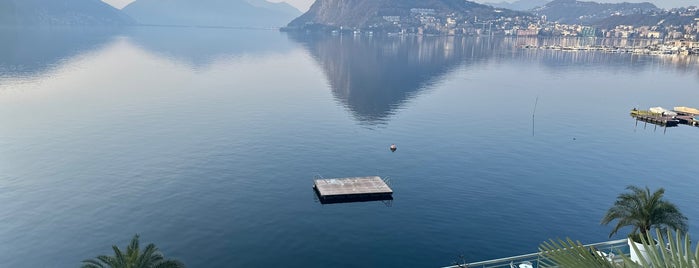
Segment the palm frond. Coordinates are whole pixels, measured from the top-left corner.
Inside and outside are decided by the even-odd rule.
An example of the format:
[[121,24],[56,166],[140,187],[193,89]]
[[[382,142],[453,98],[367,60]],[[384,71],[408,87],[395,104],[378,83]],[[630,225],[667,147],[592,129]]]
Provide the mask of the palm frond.
[[135,234],[131,241],[130,245],[127,246],[126,253],[128,259],[130,263],[134,262],[138,259],[140,251],[139,244],[139,235]]
[[543,242],[540,246],[540,253],[543,258],[539,263],[539,267],[557,267],[570,268],[587,267],[610,268],[618,267],[609,259],[607,259],[605,255],[593,247],[587,247],[578,241],[572,241],[569,237],[565,241],[560,239],[558,241],[550,240],[547,242]]
[[102,262],[92,259],[88,259],[86,260],[82,260],[83,264],[82,268],[105,268],[105,267]]
[[136,267],[142,267],[146,268],[152,265],[153,264],[163,260],[164,258],[162,254],[160,253],[155,245],[151,243],[151,244],[147,245],[143,252],[136,261]]
[[539,267],[585,268],[589,267],[610,268],[620,267],[629,268],[657,268],[661,267],[684,268],[699,268],[699,246],[692,252],[689,235],[680,231],[669,231],[663,232],[659,229],[655,229],[655,234],[658,240],[657,243],[654,241],[653,232],[648,232],[640,237],[642,246],[640,247],[631,242],[631,250],[640,256],[643,249],[647,254],[647,259],[641,258],[636,262],[632,260],[628,255],[619,253],[622,258],[623,262],[617,264],[610,259],[606,258],[593,247],[586,247],[578,241],[574,242],[570,239],[545,242],[540,245],[540,253],[543,258],[539,263]]
[[164,261],[160,262],[153,266],[153,268],[183,268],[187,267],[181,262],[176,260],[166,260],[168,261]]
[[128,261],[122,251],[115,245],[112,246],[112,247],[115,254],[114,257],[113,257],[117,264],[125,267],[126,265],[124,264],[128,263]]
[[140,251],[139,236],[137,233],[127,247],[125,252],[122,252],[116,245],[112,246],[114,252],[114,256],[101,255],[93,259],[84,260],[82,268],[151,268],[155,267],[168,268],[181,268],[185,267],[183,263],[179,261],[170,259],[165,259],[163,255],[154,244],[148,244],[142,253]]
[[118,261],[113,257],[104,255],[101,255],[96,257],[96,259],[97,259],[110,267],[117,267],[118,265]]
[[623,255],[624,263],[629,266],[640,267],[662,267],[685,268],[699,268],[699,246],[693,253],[691,249],[691,241],[688,234],[678,231],[667,231],[663,232],[659,229],[655,229],[655,233],[658,240],[658,243],[649,243],[654,240],[651,231],[641,237],[642,241],[642,247],[640,248],[632,243],[631,250],[640,256],[642,250],[645,251],[648,257],[647,259],[641,258],[635,263],[630,257]]

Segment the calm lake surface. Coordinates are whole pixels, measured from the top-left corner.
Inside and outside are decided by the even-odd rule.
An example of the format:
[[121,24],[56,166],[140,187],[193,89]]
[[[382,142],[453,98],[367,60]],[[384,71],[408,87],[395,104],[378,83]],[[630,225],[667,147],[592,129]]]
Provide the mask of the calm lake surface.
[[[77,267],[83,259],[111,253],[113,243],[123,248],[135,233],[141,234],[141,243],[156,243],[166,256],[181,260],[190,267],[436,267],[450,265],[462,253],[469,262],[535,252],[542,240],[570,237],[586,243],[606,241],[612,226],[600,226],[601,217],[627,185],[665,187],[667,199],[677,204],[690,220],[690,232],[699,238],[698,128],[682,126],[667,129],[637,122],[628,115],[631,108],[699,106],[699,57],[661,56],[518,49],[533,40],[473,38],[411,37],[294,36],[272,31],[172,28],[136,28],[117,31],[86,29],[31,31],[3,30],[0,46],[0,267]],[[389,178],[395,193],[393,203],[372,202],[322,205],[313,197],[312,179],[319,174],[327,178],[378,175]],[[393,142],[399,147],[394,154],[387,149]],[[624,238],[628,228],[612,238]]]

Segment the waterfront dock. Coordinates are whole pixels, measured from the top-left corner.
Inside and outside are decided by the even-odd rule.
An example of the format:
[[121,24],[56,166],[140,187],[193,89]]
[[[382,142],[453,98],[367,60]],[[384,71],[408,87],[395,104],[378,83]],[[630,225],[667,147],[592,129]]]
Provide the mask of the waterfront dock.
[[630,115],[638,120],[658,125],[668,127],[672,127],[677,126],[681,121],[673,116],[672,116],[655,113],[648,111],[632,110]]
[[699,109],[686,107],[674,107],[674,112],[675,110],[678,114],[677,119],[679,120],[681,124],[685,124],[693,126],[699,126]]
[[679,115],[675,118],[680,122],[678,123],[694,126],[699,126],[699,120],[697,120],[695,116],[689,115]]
[[320,201],[324,203],[353,202],[358,201],[392,200],[393,191],[380,176],[370,176],[368,177],[334,178],[330,179],[315,179],[313,187]]
[[699,55],[699,48],[693,48],[682,46],[659,44],[655,44],[643,46],[637,46],[633,45],[627,46],[588,45],[571,45],[567,46],[561,45],[544,45],[540,46],[529,44],[525,45],[520,45],[519,48],[530,49],[555,50],[564,51],[597,51],[607,53],[619,53],[653,55]]

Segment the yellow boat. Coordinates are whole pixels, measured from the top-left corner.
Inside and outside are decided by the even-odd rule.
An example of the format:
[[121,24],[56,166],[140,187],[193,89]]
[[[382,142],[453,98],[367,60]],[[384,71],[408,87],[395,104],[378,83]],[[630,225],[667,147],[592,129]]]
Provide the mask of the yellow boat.
[[686,113],[690,114],[699,115],[699,109],[692,108],[686,107],[674,107],[674,110],[678,112]]

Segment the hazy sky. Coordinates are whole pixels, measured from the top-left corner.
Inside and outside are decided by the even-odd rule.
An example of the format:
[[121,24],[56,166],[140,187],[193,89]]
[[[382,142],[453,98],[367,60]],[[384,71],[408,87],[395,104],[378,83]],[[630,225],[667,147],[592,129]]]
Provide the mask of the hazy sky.
[[[625,0],[627,1],[619,0],[595,0],[598,2],[649,2],[653,3],[657,6],[663,8],[681,7],[692,6],[692,5],[697,6],[699,5],[699,0]],[[315,0],[267,0],[273,2],[286,2],[304,12],[307,11],[310,6]],[[112,5],[118,8],[120,8],[135,0],[101,0]],[[513,2],[517,0],[478,0],[475,2],[500,2],[502,1]],[[587,1],[593,1],[591,0],[584,0]]]

